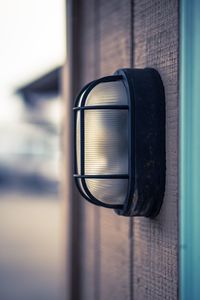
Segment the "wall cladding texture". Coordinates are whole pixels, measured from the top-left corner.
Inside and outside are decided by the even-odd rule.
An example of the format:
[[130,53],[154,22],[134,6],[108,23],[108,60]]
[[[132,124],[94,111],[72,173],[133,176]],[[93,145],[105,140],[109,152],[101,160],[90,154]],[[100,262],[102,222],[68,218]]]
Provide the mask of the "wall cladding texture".
[[178,219],[177,213],[178,191],[177,157],[178,143],[178,16],[178,0],[109,0],[79,0],[79,18],[77,23],[79,27],[78,45],[79,51],[78,62],[73,62],[79,64],[79,87],[98,77],[112,74],[116,69],[126,67],[154,67],[159,70],[163,79],[166,93],[166,104],[167,118],[166,130],[167,174],[165,200],[160,214],[156,219],[138,218],[131,219],[115,215],[111,210],[95,207],[83,200],[81,202],[80,249],[81,256],[80,272],[81,276],[80,285],[80,291],[81,299],[94,300],[128,299],[143,300],[153,299],[151,300],[177,299],[177,267],[178,262],[177,247],[178,231],[177,227]]
[[164,82],[166,97],[166,152],[167,168],[166,189],[164,203],[160,214],[155,220],[135,218],[133,224],[134,262],[133,282],[134,286],[134,299],[140,300],[147,299],[177,299],[177,238],[177,212],[178,184],[177,163],[178,159],[177,155],[178,145],[178,84],[178,12],[177,1],[173,0],[154,0],[150,1],[144,0],[135,0],[134,5],[134,46],[135,67],[154,67],[159,70]]

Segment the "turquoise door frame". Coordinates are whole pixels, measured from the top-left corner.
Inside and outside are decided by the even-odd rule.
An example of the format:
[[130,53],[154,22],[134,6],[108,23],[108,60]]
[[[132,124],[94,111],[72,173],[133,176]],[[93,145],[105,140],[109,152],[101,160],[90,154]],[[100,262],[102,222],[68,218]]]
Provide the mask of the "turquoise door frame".
[[180,3],[180,34],[181,38],[180,43],[180,300],[200,300],[200,0],[182,0]]

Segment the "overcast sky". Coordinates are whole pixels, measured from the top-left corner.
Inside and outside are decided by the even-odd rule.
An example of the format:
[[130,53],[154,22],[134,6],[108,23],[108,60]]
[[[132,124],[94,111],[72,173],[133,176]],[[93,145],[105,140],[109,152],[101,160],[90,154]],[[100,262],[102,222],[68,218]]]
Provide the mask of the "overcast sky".
[[61,64],[65,58],[65,7],[64,0],[0,0],[0,105],[0,122],[7,121],[14,121],[17,117],[18,103],[14,101],[13,90],[17,87],[34,79],[46,72]]

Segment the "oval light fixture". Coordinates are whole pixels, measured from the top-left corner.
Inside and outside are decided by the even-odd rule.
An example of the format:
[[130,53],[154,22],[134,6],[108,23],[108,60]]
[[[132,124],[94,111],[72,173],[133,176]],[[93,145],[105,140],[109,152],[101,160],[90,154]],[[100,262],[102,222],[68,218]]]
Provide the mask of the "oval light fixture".
[[93,81],[85,86],[77,97],[74,109],[74,130],[75,134],[74,143],[74,155],[75,159],[74,168],[74,178],[81,195],[91,203],[105,207],[115,209],[116,214],[127,216],[140,216],[153,217],[157,215],[161,207],[165,189],[165,173],[166,169],[165,154],[165,99],[163,83],[159,74],[155,69],[147,68],[143,69],[121,69],[116,71],[113,76],[109,76]]

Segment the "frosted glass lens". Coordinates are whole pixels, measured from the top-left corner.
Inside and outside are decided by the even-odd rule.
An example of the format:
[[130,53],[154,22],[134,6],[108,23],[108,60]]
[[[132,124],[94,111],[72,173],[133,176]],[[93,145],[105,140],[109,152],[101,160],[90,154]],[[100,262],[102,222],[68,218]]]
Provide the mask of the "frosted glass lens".
[[121,174],[128,174],[128,110],[105,110],[89,110],[84,112],[85,114],[85,175],[98,175]]
[[80,174],[80,113],[78,110],[77,114],[76,123],[76,157],[77,159],[76,158],[77,166],[77,173]]
[[128,104],[127,93],[124,84],[122,80],[118,80],[120,81],[104,82],[99,84],[94,87],[91,91],[87,97],[85,105],[112,105],[126,105]]
[[87,179],[86,182],[88,188],[91,194],[98,200],[107,204],[124,204],[125,199],[126,197],[128,186],[128,180],[126,179]]

